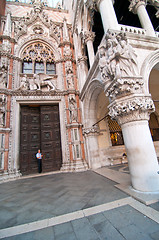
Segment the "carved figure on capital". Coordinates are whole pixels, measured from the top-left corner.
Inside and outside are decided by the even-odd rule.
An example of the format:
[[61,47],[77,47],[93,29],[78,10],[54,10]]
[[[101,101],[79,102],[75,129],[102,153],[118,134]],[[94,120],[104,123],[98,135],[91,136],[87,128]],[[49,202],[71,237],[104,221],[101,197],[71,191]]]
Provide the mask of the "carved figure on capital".
[[73,95],[72,94],[69,98],[69,105],[70,119],[71,124],[73,122],[77,122],[78,120],[78,112],[75,96]]
[[72,57],[72,52],[70,48],[70,46],[66,45],[64,48],[64,56],[67,57]]
[[132,47],[128,44],[126,36],[123,33],[117,34],[109,32],[106,35],[105,39],[99,47],[99,66],[101,73],[101,77],[104,82],[108,80],[112,81],[115,80],[120,79],[123,77],[132,76],[136,76],[138,75],[137,62],[137,56],[134,51]]

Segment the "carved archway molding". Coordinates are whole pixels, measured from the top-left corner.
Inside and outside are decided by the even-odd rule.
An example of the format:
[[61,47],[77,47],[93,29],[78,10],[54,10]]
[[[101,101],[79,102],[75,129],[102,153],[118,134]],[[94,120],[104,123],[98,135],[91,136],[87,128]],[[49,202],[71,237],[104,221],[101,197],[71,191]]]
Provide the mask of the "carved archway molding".
[[141,76],[143,77],[145,84],[145,89],[148,94],[149,92],[149,79],[150,73],[154,66],[159,63],[159,50],[157,50],[155,51],[149,55],[147,56],[142,65],[141,70]]
[[[89,84],[87,87],[83,102],[84,106],[85,125],[85,127],[89,127],[93,124],[96,117],[95,118],[96,101],[98,96],[104,89],[104,87],[101,81],[97,79],[93,79]],[[92,118],[90,114],[90,110],[94,110],[94,113],[93,120],[91,120]]]

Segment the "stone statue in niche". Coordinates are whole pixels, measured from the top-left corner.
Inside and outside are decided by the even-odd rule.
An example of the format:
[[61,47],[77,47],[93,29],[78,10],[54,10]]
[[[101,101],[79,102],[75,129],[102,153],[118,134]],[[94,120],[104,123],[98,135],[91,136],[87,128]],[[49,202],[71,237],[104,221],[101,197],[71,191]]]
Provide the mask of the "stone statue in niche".
[[68,88],[71,89],[75,88],[74,87],[74,83],[73,74],[68,74],[66,78]]
[[66,74],[72,74],[73,72],[72,66],[71,62],[69,62],[67,61],[65,65]]
[[64,49],[64,54],[65,58],[67,56],[72,56],[72,52],[71,51],[70,46],[65,46]]
[[78,111],[76,105],[76,101],[74,96],[71,96],[69,99],[69,105],[70,119],[71,124],[73,122],[77,122],[78,120]]
[[8,71],[8,67],[4,65],[0,68],[0,88],[6,88],[7,86]]
[[1,95],[0,98],[0,127],[4,127],[5,123],[5,116],[6,108],[5,110],[6,101],[6,97],[3,95]]
[[101,43],[103,44],[99,46],[99,67],[101,72],[101,76],[103,81],[119,79],[123,77],[132,76],[137,76],[138,74],[137,61],[137,56],[134,51],[132,47],[128,44],[126,36],[122,33],[118,34],[108,32],[106,36],[106,38],[105,43]]

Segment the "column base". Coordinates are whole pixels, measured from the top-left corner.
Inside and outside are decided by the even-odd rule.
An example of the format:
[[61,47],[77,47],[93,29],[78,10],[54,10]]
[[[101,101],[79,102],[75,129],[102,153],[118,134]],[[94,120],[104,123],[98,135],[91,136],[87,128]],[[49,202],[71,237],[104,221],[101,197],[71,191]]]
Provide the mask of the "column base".
[[2,173],[0,173],[0,183],[14,180],[19,179],[22,175],[19,170],[13,169],[15,170],[9,171],[5,171]]

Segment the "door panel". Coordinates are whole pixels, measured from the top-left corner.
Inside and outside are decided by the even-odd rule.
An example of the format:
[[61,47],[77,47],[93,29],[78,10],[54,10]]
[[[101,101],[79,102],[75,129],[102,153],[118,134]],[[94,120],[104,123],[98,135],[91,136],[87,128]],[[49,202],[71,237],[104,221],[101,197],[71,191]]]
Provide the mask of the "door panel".
[[59,108],[57,104],[52,106],[45,106],[33,107],[25,106],[21,107],[21,118],[20,139],[21,137],[20,144],[20,169],[22,174],[26,174],[37,173],[38,169],[37,160],[35,156],[38,149],[42,149],[41,150],[43,154],[42,167],[42,172],[46,172],[50,171],[59,170],[62,164],[61,144],[60,131]]

